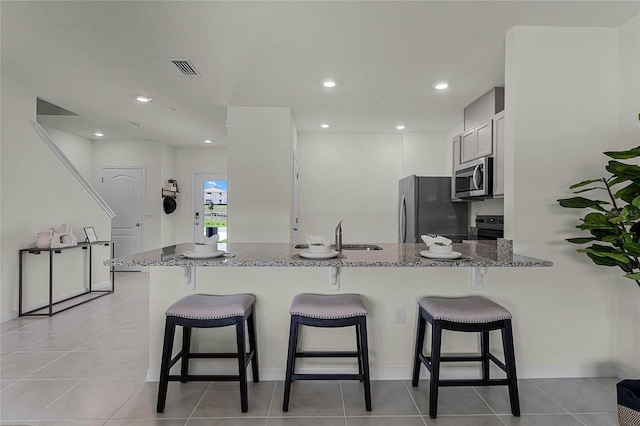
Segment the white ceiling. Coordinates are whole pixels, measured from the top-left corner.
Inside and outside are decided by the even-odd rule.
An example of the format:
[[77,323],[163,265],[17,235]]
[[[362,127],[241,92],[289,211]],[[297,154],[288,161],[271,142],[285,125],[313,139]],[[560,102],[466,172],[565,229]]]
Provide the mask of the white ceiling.
[[[39,121],[95,140],[94,131],[103,130],[106,139],[142,139],[162,141],[176,146],[203,147],[203,139],[213,139],[212,147],[226,145],[226,106],[262,106],[291,107],[299,132],[321,132],[394,133],[396,124],[406,124],[406,132],[447,132],[462,122],[462,108],[494,86],[504,85],[505,34],[513,25],[586,26],[616,27],[640,13],[640,1],[615,1],[334,1],[1,1],[1,72],[27,81],[42,99],[79,114],[75,116],[40,116]],[[202,77],[183,77],[166,59],[190,59]],[[437,94],[431,85],[438,80],[448,80],[452,87]],[[320,86],[324,78],[335,78],[338,86],[329,90]],[[153,97],[152,103],[140,104],[134,98],[140,93]],[[328,130],[319,129],[322,122],[331,123]],[[142,124],[136,129],[130,122]]]

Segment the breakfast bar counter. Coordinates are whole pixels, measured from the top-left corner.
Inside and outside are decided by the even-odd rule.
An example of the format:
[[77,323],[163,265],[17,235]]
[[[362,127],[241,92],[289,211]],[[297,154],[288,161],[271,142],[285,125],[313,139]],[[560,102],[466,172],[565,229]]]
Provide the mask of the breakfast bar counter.
[[510,240],[480,240],[453,244],[453,252],[460,253],[460,257],[453,259],[437,259],[424,257],[420,254],[426,250],[426,245],[413,243],[397,244],[386,243],[374,244],[349,245],[350,249],[343,249],[342,255],[327,259],[314,259],[304,258],[299,254],[305,252],[305,248],[296,248],[294,244],[276,243],[241,243],[219,244],[218,248],[225,252],[222,256],[211,258],[192,258],[186,257],[194,247],[194,243],[183,243],[106,261],[105,264],[116,266],[185,266],[208,267],[392,267],[549,267],[553,265],[550,261],[519,255],[512,252]]

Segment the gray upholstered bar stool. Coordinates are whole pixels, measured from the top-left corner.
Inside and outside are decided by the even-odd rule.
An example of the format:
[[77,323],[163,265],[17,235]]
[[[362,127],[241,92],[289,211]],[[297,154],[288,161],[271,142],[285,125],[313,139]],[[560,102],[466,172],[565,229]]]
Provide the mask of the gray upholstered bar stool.
[[[247,366],[252,363],[253,382],[259,382],[257,346],[255,330],[254,313],[254,307],[255,297],[248,294],[226,295],[212,295],[197,294],[184,297],[173,304],[167,309],[157,406],[157,413],[164,412],[168,385],[168,381],[240,381],[241,407],[242,412],[248,412],[247,381]],[[191,328],[213,328],[229,326],[236,326],[237,353],[194,353],[190,352]],[[197,358],[237,358],[238,364],[238,375],[188,375],[189,360]],[[172,359],[172,354],[174,337],[176,326],[183,326],[183,337],[181,351]],[[170,375],[170,368],[181,359],[181,375]],[[245,341],[245,321],[247,326],[249,345],[248,353]]]
[[[514,416],[520,416],[520,411],[511,320],[512,316],[510,312],[499,304],[480,296],[455,298],[425,297],[419,301],[419,316],[417,330],[412,382],[413,387],[418,387],[420,368],[423,363],[430,372],[430,389],[429,416],[434,419],[437,415],[438,387],[446,386],[507,385],[509,390],[511,409]],[[481,333],[481,355],[461,356],[441,356],[441,343],[443,330]],[[466,361],[481,361],[482,378],[466,380],[440,380],[440,362],[464,362]],[[502,333],[505,363],[503,363],[489,352],[489,331],[499,329]],[[431,355],[427,356],[422,353],[427,321],[432,327]],[[489,379],[489,364],[490,360],[506,373],[507,379]]]
[[[356,294],[323,295],[311,294],[298,294],[293,298],[290,310],[291,318],[286,372],[284,394],[283,411],[288,411],[289,400],[292,382],[296,380],[358,380],[364,383],[365,406],[367,411],[371,411],[371,401],[369,367],[366,319],[367,311],[360,296]],[[297,351],[300,325],[329,328],[355,326],[357,351]],[[358,361],[358,374],[295,374],[295,359],[303,357],[327,358],[336,357],[356,357]]]

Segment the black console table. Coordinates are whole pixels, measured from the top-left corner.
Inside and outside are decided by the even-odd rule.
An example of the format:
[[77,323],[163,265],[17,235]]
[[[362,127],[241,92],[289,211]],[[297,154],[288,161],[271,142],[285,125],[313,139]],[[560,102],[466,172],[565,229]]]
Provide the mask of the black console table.
[[[33,247],[19,250],[19,316],[52,316],[56,314],[114,292],[115,288],[115,271],[114,266],[110,266],[110,274],[111,288],[106,290],[96,290],[92,288],[92,246],[110,246],[110,257],[114,258],[114,241],[97,241],[92,243],[86,242],[79,243],[75,246],[57,248],[39,248]],[[53,299],[53,291],[54,283],[53,279],[54,255],[66,250],[79,249],[88,250],[88,288],[83,293],[54,302]],[[49,295],[48,304],[25,312],[23,310],[23,260],[25,254],[31,254],[38,255],[49,252]],[[70,300],[76,298],[84,296],[91,293],[95,297],[88,298],[76,303],[54,311],[54,306]]]

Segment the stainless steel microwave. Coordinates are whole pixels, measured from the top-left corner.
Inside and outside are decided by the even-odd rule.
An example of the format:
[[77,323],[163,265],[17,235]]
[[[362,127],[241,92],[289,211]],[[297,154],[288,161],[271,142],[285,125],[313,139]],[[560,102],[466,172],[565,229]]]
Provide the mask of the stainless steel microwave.
[[455,187],[455,196],[462,199],[469,198],[484,198],[492,196],[492,174],[493,158],[489,157],[482,157],[482,158],[463,163],[457,166],[454,171]]

